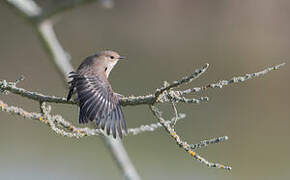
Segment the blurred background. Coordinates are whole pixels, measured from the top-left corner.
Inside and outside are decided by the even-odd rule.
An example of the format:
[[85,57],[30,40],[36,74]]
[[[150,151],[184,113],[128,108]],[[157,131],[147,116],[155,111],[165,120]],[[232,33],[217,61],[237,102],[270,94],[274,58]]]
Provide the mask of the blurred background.
[[[290,0],[251,0],[215,1],[205,0],[191,1],[181,0],[177,1],[153,0],[141,1],[126,0],[115,2],[114,9],[101,9],[99,3],[92,3],[64,12],[55,18],[55,30],[62,45],[72,55],[72,63],[76,68],[84,57],[101,50],[112,49],[127,57],[126,61],[120,62],[110,75],[111,84],[116,92],[126,95],[141,95],[151,93],[166,80],[170,82],[191,73],[195,69],[209,62],[210,67],[206,73],[186,87],[197,86],[261,70],[269,66],[289,61],[290,53]],[[178,147],[163,129],[152,132],[124,138],[123,142],[132,161],[143,179],[210,179],[241,180],[246,179],[265,180],[290,178],[290,145],[289,141],[290,131],[289,109],[290,105],[289,62],[285,67],[254,80],[196,94],[195,97],[210,96],[210,102],[199,105],[178,105],[179,111],[187,114],[187,118],[179,122],[176,128],[182,137],[192,144],[204,139],[226,135],[230,138],[224,143],[209,146],[197,151],[208,160],[232,166],[233,170],[229,172],[215,168],[210,169],[196,161]],[[72,139],[59,136],[43,124],[0,112],[0,179],[120,179],[121,175],[111,156],[99,137],[90,137],[79,139]],[[0,78],[12,81],[24,74],[25,80],[17,85],[32,91],[42,92],[49,95],[66,96],[67,90],[51,59],[43,49],[35,31],[28,22],[1,0],[0,5]],[[156,122],[146,106],[123,107],[129,128]],[[35,102],[11,94],[0,98],[6,103],[23,107],[29,111],[39,111],[39,105]],[[77,107],[69,105],[53,105],[53,113],[61,114],[68,120],[77,125]],[[42,7],[51,6],[52,1],[38,1]]]

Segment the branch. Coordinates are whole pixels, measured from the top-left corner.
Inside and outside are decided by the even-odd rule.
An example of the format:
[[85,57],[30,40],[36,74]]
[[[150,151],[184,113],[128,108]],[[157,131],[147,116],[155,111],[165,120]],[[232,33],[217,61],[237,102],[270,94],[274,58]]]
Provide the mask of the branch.
[[[164,93],[163,98],[159,98],[157,102],[162,103],[173,101],[175,102],[192,103],[199,103],[208,101],[208,97],[202,97],[198,99],[188,99],[184,97],[181,97],[181,95],[185,95],[193,92],[197,92],[211,88],[221,88],[224,86],[229,85],[233,83],[243,82],[259,76],[264,75],[270,72],[270,71],[277,70],[281,67],[285,65],[285,63],[280,64],[252,74],[247,74],[243,76],[235,77],[231,78],[231,80],[224,80],[204,86],[200,87],[196,87],[191,89],[187,89],[182,91],[177,91],[171,90],[170,93]],[[26,90],[22,88],[17,87],[15,82],[8,82],[5,80],[0,80],[0,91],[6,91],[37,101],[54,103],[69,104],[77,104],[77,102],[73,100],[67,101],[65,97],[61,97],[45,95],[38,92],[34,92]],[[125,97],[121,99],[121,104],[124,106],[130,105],[132,106],[148,104],[148,105],[153,104],[158,97],[168,89],[169,89],[169,86],[166,86],[166,90],[164,90],[165,88],[163,87],[157,90],[158,93],[141,96],[136,96],[138,97],[133,96]],[[179,81],[174,81],[179,85],[174,84],[175,88],[176,87],[188,82],[189,81],[184,81],[180,83],[182,79],[189,79],[194,75],[196,71],[203,70],[198,68],[194,73],[188,76],[183,78]],[[171,84],[170,88],[174,88]]]
[[[15,8],[27,18],[27,19],[36,24],[41,23],[41,22],[50,18],[55,15],[74,8],[79,7],[86,4],[92,3],[98,1],[96,0],[66,0],[56,1],[51,3],[49,8],[43,9],[36,4],[34,0],[6,0],[6,2],[10,5]],[[114,7],[114,0],[98,0],[100,4],[101,4],[103,8],[109,9]]]
[[194,87],[194,88],[181,91],[177,91],[178,94],[183,95],[196,92],[202,91],[206,90],[210,88],[223,88],[223,87],[234,83],[238,83],[258,77],[266,74],[271,71],[276,70],[277,70],[286,64],[287,63],[282,63],[275,66],[269,67],[261,71],[249,74],[245,74],[244,76],[233,77],[229,80],[222,80],[215,83],[213,83],[200,87]]
[[[162,117],[161,113],[158,108],[152,105],[150,105],[150,108],[153,114],[159,121],[163,126],[165,129],[171,136],[174,139],[178,146],[187,152],[197,160],[202,163],[206,164],[208,167],[212,167],[221,168],[227,170],[231,170],[231,167],[216,163],[213,163],[208,161],[196,153],[197,152],[192,151],[193,147],[199,147],[206,146],[203,144],[210,143],[215,143],[222,142],[216,140],[206,141],[206,143],[202,143],[197,145],[192,146],[187,143],[186,141],[182,141],[180,137],[176,132],[172,126],[168,123],[166,123],[166,120]],[[227,138],[223,138],[223,140],[227,140]]]
[[8,82],[5,80],[0,80],[0,92],[2,91],[7,93],[8,92],[19,95],[26,98],[40,102],[49,102],[53,103],[72,104],[76,104],[76,102],[71,100],[72,101],[67,101],[66,98],[62,97],[50,96],[41,94],[41,93],[29,91],[22,88],[19,88],[15,85],[18,83],[12,82]]
[[[25,110],[22,108],[15,106],[10,106],[2,101],[1,99],[0,102],[0,110],[3,112],[7,112],[13,115],[17,115],[22,117],[26,119],[29,119],[38,121],[47,125],[55,132],[59,135],[66,137],[77,138],[79,138],[91,136],[102,136],[106,135],[105,132],[100,129],[92,129],[87,127],[83,128],[80,128],[75,126],[68,121],[64,119],[61,115],[51,115],[50,112],[51,107],[46,105],[45,103],[41,103],[41,109],[42,113],[34,112],[29,112]],[[133,128],[129,128],[128,130],[128,134],[125,135],[127,136],[140,134],[146,132],[152,132],[161,127],[163,126],[159,123],[152,123],[154,124],[146,125],[142,125],[139,127]],[[178,120],[185,118],[185,114],[179,114]],[[166,121],[167,124],[171,122],[172,121]]]
[[207,140],[204,140],[199,143],[195,144],[188,145],[190,146],[188,147],[192,150],[199,148],[205,147],[211,144],[215,144],[228,140],[228,137],[227,136],[223,136],[221,137],[215,138]]
[[197,78],[207,70],[209,66],[209,64],[205,64],[202,68],[198,69],[197,69],[190,75],[186,77],[183,77],[181,80],[175,81],[171,84],[169,84],[166,82],[165,81],[164,86],[159,89],[157,89],[155,94],[155,98],[158,98],[160,94],[161,95],[164,92],[171,89],[179,86],[185,83],[191,82],[193,80]]
[[[155,123],[147,125],[141,125],[140,127],[136,128],[132,128],[128,129],[128,133],[134,135],[135,135],[145,132],[152,132],[161,127],[162,127],[162,124],[158,122],[159,123]],[[181,119],[183,119],[187,116],[186,115],[181,113],[176,117],[175,117],[170,120],[165,121],[165,124],[169,124],[173,121],[177,121],[176,122]]]
[[[50,18],[53,16],[68,10],[85,5],[96,2],[97,0],[60,0],[62,1],[52,2],[55,3],[50,5],[53,7],[44,10],[43,15],[42,13],[41,19],[45,19]],[[114,0],[98,0],[101,5],[102,7],[106,9],[110,9],[114,7]]]
[[37,29],[40,37],[43,43],[43,46],[48,50],[48,54],[51,56],[53,61],[56,66],[56,68],[60,74],[62,76],[63,76],[66,81],[65,81],[66,83],[69,79],[67,76],[69,72],[73,71],[73,67],[70,62],[70,57],[69,53],[65,52],[65,51],[62,46],[58,40],[53,28],[53,23],[49,20],[44,20],[36,26]]
[[29,18],[33,19],[33,18],[41,16],[42,12],[43,12],[41,8],[32,0],[7,0],[7,3],[13,7],[14,7],[20,11],[23,15]]
[[[194,71],[191,75],[184,77],[181,80],[175,81],[170,85],[166,81],[163,86],[157,89],[155,93],[144,96],[133,97],[133,96],[122,98],[121,101],[123,106],[128,105],[136,106],[137,105],[148,104],[154,116],[158,119],[158,123],[147,125],[143,125],[137,128],[128,128],[128,135],[136,135],[145,132],[154,131],[160,127],[164,127],[165,129],[175,141],[177,145],[187,152],[197,160],[205,164],[209,167],[215,167],[230,170],[231,167],[216,163],[213,163],[208,161],[193,151],[195,149],[207,146],[207,145],[222,142],[229,138],[225,136],[202,141],[197,144],[189,144],[185,141],[183,141],[174,129],[177,120],[184,118],[185,114],[179,114],[176,108],[176,103],[195,103],[197,104],[208,101],[208,97],[202,97],[195,99],[196,98],[189,99],[182,96],[189,93],[194,88],[182,91],[176,91],[172,89],[178,87],[189,82],[190,82],[206,71],[208,64],[205,65],[205,66]],[[20,108],[7,105],[0,101],[1,106],[3,111],[9,112],[13,114],[17,114],[27,118],[39,120],[49,125],[53,131],[63,136],[80,138],[81,137],[96,135],[100,135],[107,137],[101,129],[79,128],[66,121],[59,115],[50,115],[49,111],[45,110],[45,104],[42,102],[48,102],[66,104],[76,104],[75,100],[67,102],[63,97],[48,96],[40,93],[31,92],[16,86],[23,78],[21,78],[15,82],[8,82],[5,80],[0,81],[0,92],[7,94],[10,92],[40,102],[42,111],[44,115],[37,113],[30,113]],[[220,81],[220,88],[231,83],[240,82],[264,75],[273,70],[276,70],[286,64],[285,63],[271,67],[259,72],[245,75],[246,76],[235,77],[230,80],[226,80]],[[156,104],[162,104],[165,103],[170,103],[172,104],[175,115],[171,120],[165,120],[156,106]],[[218,82],[203,87],[217,87]],[[199,88],[204,90],[206,88]]]

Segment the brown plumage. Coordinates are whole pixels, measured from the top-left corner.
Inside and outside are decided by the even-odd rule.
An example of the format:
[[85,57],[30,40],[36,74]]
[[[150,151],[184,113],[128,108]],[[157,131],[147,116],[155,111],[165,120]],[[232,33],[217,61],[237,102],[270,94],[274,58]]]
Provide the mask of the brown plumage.
[[87,57],[80,65],[76,72],[70,72],[69,77],[73,79],[69,82],[70,86],[69,92],[67,98],[67,100],[71,99],[72,95],[77,92],[77,97],[79,108],[79,123],[87,123],[90,121],[96,121],[96,125],[106,131],[107,135],[112,134],[115,139],[118,133],[118,137],[122,138],[123,130],[127,132],[126,124],[118,96],[114,94],[111,86],[107,78],[108,78],[110,72],[119,59],[123,59],[124,58],[114,51],[103,51],[94,55]]

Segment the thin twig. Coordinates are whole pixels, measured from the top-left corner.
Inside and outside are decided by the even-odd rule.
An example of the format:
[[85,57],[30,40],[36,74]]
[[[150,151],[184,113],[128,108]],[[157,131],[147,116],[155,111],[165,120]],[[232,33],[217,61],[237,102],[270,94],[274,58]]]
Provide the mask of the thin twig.
[[153,105],[150,105],[150,108],[155,117],[156,117],[163,126],[165,129],[171,136],[175,141],[179,147],[183,149],[187,152],[197,160],[206,165],[209,167],[213,167],[220,168],[227,170],[231,170],[231,167],[227,166],[217,163],[213,163],[208,161],[204,158],[202,157],[192,150],[191,146],[185,141],[182,141],[180,137],[176,132],[170,125],[165,123],[166,121],[162,116],[160,110],[159,112],[158,108]]
[[277,70],[286,64],[287,63],[282,63],[271,67],[269,67],[261,71],[249,74],[245,74],[244,76],[233,77],[229,80],[222,80],[215,83],[212,83],[205,86],[200,87],[196,87],[189,89],[181,91],[177,91],[180,95],[184,95],[187,94],[201,91],[206,90],[210,88],[223,88],[223,87],[234,83],[238,83],[258,77],[266,74],[271,71],[276,70]]
[[171,89],[179,86],[185,83],[188,83],[197,78],[207,70],[209,66],[209,64],[205,64],[202,68],[198,69],[195,70],[191,75],[184,77],[181,79],[177,81],[175,81],[171,84],[166,83],[164,86],[159,89],[157,89],[155,94],[155,98],[159,98],[160,95],[164,92]]
[[224,136],[220,137],[207,140],[204,140],[199,143],[195,144],[189,145],[191,150],[193,150],[199,148],[205,147],[211,144],[215,144],[228,140],[228,137],[227,136]]
[[[136,128],[132,128],[128,129],[128,135],[133,134],[131,135],[135,135],[145,132],[152,132],[161,127],[163,127],[161,123],[159,122],[155,123],[154,123],[147,125],[141,125],[140,127]],[[181,113],[179,113],[176,117],[172,118],[172,119],[165,122],[167,124],[172,123],[172,121],[176,121],[176,122],[181,119],[183,119],[187,116],[185,114]]]
[[174,111],[175,117],[172,118],[171,125],[174,129],[175,126],[178,118],[178,113],[177,108],[175,102],[172,102],[171,104]]

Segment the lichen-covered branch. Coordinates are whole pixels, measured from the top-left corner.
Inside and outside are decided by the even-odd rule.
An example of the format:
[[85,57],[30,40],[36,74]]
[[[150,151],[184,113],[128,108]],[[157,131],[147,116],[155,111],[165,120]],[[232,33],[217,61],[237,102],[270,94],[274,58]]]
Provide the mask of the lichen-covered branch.
[[[60,115],[51,115],[50,112],[50,106],[46,106],[46,105],[43,101],[41,104],[41,109],[42,113],[36,112],[29,112],[25,110],[22,108],[15,106],[11,106],[5,103],[1,100],[0,101],[0,111],[9,113],[11,114],[20,116],[26,119],[36,120],[49,126],[53,131],[62,136],[69,137],[80,138],[90,136],[103,136],[106,134],[100,129],[92,129],[87,127],[83,128],[80,128],[75,126],[68,121],[67,121]],[[159,123],[151,123],[153,124],[146,125],[142,125],[139,127],[134,128],[130,128],[129,127],[127,136],[140,134],[141,133],[148,132],[152,132],[161,127],[163,126]],[[185,114],[179,114],[178,120],[185,118]],[[170,123],[172,121],[166,121],[166,123]]]
[[[193,103],[197,104],[208,101],[208,97],[193,98],[189,99],[182,96],[192,92],[198,92],[199,90],[205,90],[205,88],[195,88],[182,91],[177,91],[173,89],[189,82],[205,72],[208,67],[208,63],[205,66],[199,69],[195,70],[192,74],[170,84],[166,82],[164,84],[161,88],[157,88],[155,93],[144,96],[133,97],[133,96],[121,98],[122,106],[129,105],[135,106],[137,105],[148,104],[153,114],[159,121],[157,124],[143,125],[137,128],[128,129],[128,134],[136,135],[143,132],[153,131],[160,127],[164,127],[167,132],[173,137],[177,144],[196,159],[210,167],[215,167],[230,170],[230,167],[215,163],[212,163],[203,158],[192,150],[199,148],[207,146],[207,145],[222,142],[229,138],[225,136],[202,141],[197,144],[189,144],[185,141],[183,141],[177,133],[174,128],[176,121],[185,117],[183,114],[179,114],[176,108],[176,103]],[[1,106],[3,111],[9,112],[13,114],[17,114],[27,118],[39,120],[49,125],[53,131],[63,136],[80,138],[85,136],[100,135],[104,136],[104,132],[99,129],[81,128],[77,128],[67,121],[66,121],[59,115],[50,115],[50,111],[46,109],[45,102],[68,104],[76,104],[76,101],[66,101],[66,99],[62,97],[49,96],[38,93],[25,90],[16,86],[24,78],[22,78],[14,82],[8,82],[5,80],[0,80],[0,93],[8,94],[10,92],[40,102],[42,113],[30,113],[20,108],[7,105],[0,101]],[[244,76],[235,77],[230,80],[224,80],[217,83],[213,83],[203,87],[213,88],[217,87],[221,88],[232,83],[241,82],[263,75],[273,70],[276,70],[286,64],[285,63],[271,67],[257,73],[247,74]],[[175,115],[171,120],[165,120],[156,106],[156,104],[162,104],[165,103],[170,103],[172,104]]]
[[[211,88],[221,88],[232,83],[243,82],[250,79],[264,75],[273,70],[276,70],[285,65],[284,63],[278,65],[265,69],[261,71],[243,76],[234,77],[229,80],[223,80],[216,83],[212,83],[208,85],[200,87],[197,87],[180,91],[171,90],[167,93],[161,98],[159,98],[157,102],[161,103],[175,101],[173,102],[193,103],[197,103],[209,101],[208,97],[203,97],[196,99],[188,99],[180,95],[185,95],[190,93],[197,92]],[[15,82],[8,82],[5,80],[0,80],[0,91],[7,91],[36,101],[40,101],[53,103],[70,104],[76,104],[77,102],[73,100],[67,101],[65,97],[61,97],[45,95],[41,93],[37,92],[29,91],[22,88],[17,87]],[[158,96],[160,96],[160,93],[155,94],[150,94],[142,96],[134,96],[124,97],[121,99],[121,103],[123,106],[132,105],[130,106],[149,104],[153,104]],[[182,78],[184,79],[188,77],[192,77],[192,75]],[[177,86],[183,85],[182,83]],[[161,91],[164,93],[164,90]],[[159,91],[161,90],[156,90]]]
[[215,144],[228,140],[228,137],[227,136],[223,136],[221,137],[215,138],[207,140],[204,140],[199,143],[195,144],[193,144],[189,145],[190,149],[192,150],[200,148],[207,146],[211,144]]
[[238,83],[258,77],[266,74],[271,71],[276,70],[285,65],[287,63],[282,63],[275,66],[269,67],[261,71],[249,74],[245,74],[244,76],[233,77],[229,80],[222,80],[215,83],[213,83],[200,87],[196,87],[189,89],[188,89],[181,91],[177,91],[178,94],[183,95],[196,92],[203,91],[212,88],[223,88],[223,87],[234,83]]
[[172,82],[174,83],[169,84],[166,82],[165,81],[164,86],[159,89],[156,90],[155,94],[155,98],[158,98],[160,94],[161,94],[166,91],[179,86],[185,83],[191,82],[193,80],[197,78],[207,70],[209,66],[209,64],[205,64],[202,68],[198,69],[195,70],[191,75],[184,77],[181,79],[177,81]]
[[[216,163],[213,163],[208,161],[202,157],[192,150],[193,149],[197,148],[195,147],[199,147],[206,146],[202,144],[205,144],[222,142],[217,140],[205,141],[208,143],[202,143],[195,146],[193,146],[189,145],[186,141],[181,140],[181,137],[179,136],[171,125],[170,123],[166,123],[166,120],[162,117],[161,113],[157,107],[153,105],[150,105],[150,108],[153,114],[159,121],[163,126],[165,129],[175,141],[179,147],[183,149],[197,160],[205,164],[209,167],[213,167],[220,168],[228,170],[231,170],[231,167]],[[223,138],[223,140],[226,140],[228,138]]]
[[29,91],[22,88],[19,88],[17,87],[15,82],[8,82],[5,80],[0,80],[0,92],[5,92],[5,90],[8,94],[8,92],[22,96],[36,101],[45,102],[57,103],[68,104],[76,104],[76,102],[72,101],[67,101],[66,98],[62,97],[50,96],[41,94],[41,93]]
[[[162,124],[158,122],[159,123],[154,123],[147,125],[141,125],[140,127],[136,128],[130,128],[128,129],[128,133],[131,134],[135,135],[145,132],[152,132],[161,127],[162,127]],[[168,120],[164,122],[167,124],[169,124],[173,122],[171,121],[176,121],[176,122],[181,119],[183,119],[187,116],[184,114],[180,113],[175,117],[171,119],[173,120]]]

